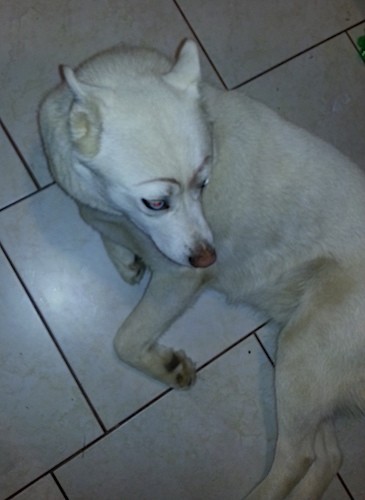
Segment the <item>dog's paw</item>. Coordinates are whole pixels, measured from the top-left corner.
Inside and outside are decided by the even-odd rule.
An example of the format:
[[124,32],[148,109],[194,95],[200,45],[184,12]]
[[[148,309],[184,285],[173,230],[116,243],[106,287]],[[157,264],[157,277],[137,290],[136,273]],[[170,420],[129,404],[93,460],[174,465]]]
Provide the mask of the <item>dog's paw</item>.
[[193,385],[196,379],[196,371],[195,366],[191,359],[181,350],[177,351],[159,344],[154,344],[147,349],[140,349],[140,345],[132,348],[130,343],[127,350],[123,343],[124,337],[118,333],[115,342],[115,348],[121,360],[170,387],[179,389],[188,388]]
[[135,254],[134,260],[130,262],[123,262],[123,264],[119,262],[118,269],[124,281],[132,285],[137,284],[141,281],[145,273],[146,267],[142,259]]
[[166,382],[173,387],[178,388],[188,388],[193,385],[196,379],[196,369],[194,364],[191,359],[187,357],[184,351],[180,350],[181,351],[170,351],[170,359],[167,359],[164,363],[164,367],[166,371]]

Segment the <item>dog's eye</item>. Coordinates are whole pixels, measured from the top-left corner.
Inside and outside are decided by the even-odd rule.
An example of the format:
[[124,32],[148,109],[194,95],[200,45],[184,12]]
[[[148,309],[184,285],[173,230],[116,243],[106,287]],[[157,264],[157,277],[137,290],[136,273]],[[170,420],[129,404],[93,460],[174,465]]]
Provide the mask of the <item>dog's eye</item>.
[[206,179],[201,183],[199,187],[201,188],[199,189],[204,189],[208,184],[209,183],[209,179],[208,178]]
[[166,200],[152,200],[142,199],[143,204],[149,209],[152,210],[156,211],[167,210],[169,207],[169,205]]

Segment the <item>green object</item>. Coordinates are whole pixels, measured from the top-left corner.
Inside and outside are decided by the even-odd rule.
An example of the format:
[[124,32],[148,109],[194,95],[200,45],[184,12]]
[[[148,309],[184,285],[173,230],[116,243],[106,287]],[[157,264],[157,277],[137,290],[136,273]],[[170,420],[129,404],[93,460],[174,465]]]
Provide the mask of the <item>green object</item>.
[[358,44],[360,56],[365,63],[365,35],[360,37],[359,37],[357,41],[357,46]]

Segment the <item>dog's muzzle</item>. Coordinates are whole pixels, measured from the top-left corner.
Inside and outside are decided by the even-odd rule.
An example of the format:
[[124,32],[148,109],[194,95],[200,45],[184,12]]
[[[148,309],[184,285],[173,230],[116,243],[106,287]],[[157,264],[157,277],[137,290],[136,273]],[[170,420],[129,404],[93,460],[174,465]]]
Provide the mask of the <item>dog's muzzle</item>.
[[204,268],[209,266],[213,264],[216,260],[216,253],[214,248],[208,244],[201,244],[195,248],[194,253],[189,257],[189,261],[192,266],[198,268]]

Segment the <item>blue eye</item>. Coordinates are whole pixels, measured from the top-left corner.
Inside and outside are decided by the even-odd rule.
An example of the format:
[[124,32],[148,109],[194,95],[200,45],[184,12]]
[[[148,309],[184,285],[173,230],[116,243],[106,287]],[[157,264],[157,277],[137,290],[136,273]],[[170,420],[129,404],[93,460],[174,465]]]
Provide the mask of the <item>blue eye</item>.
[[152,200],[142,199],[143,204],[149,209],[152,210],[156,211],[167,210],[169,207],[169,205],[166,200]]

